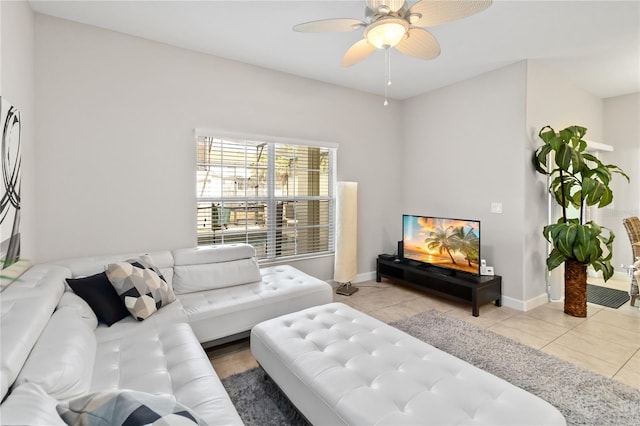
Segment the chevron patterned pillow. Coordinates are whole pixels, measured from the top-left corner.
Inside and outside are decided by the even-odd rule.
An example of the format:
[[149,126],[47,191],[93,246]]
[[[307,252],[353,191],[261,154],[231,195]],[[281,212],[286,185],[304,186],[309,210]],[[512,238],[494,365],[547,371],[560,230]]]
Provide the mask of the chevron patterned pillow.
[[203,425],[207,424],[188,408],[176,401],[174,396],[166,394],[158,394],[154,395],[132,390],[118,390],[99,392],[82,396],[72,400],[58,404],[56,408],[58,413],[67,425],[116,425],[120,426],[129,425]]
[[175,300],[175,295],[171,287],[147,254],[137,259],[130,259],[124,262],[119,262],[107,265],[106,270],[106,275],[127,309],[135,318],[141,321],[147,318],[159,309]]

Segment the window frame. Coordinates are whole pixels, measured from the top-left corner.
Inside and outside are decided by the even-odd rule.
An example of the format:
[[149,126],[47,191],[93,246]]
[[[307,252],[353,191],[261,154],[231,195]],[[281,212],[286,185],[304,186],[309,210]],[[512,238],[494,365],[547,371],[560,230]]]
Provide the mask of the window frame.
[[[258,257],[259,263],[279,262],[284,260],[305,259],[335,254],[335,224],[336,214],[337,156],[338,144],[327,142],[240,133],[213,129],[195,128],[195,150],[198,146],[199,138],[206,137],[223,140],[266,143],[268,156],[267,167],[267,195],[263,196],[215,197],[201,197],[196,193],[196,246],[209,244],[199,242],[197,210],[199,205],[205,202],[234,202],[250,203],[255,202],[266,203],[267,207],[266,222],[266,248],[264,257]],[[276,206],[278,202],[297,202],[300,201],[323,201],[328,202],[328,239],[327,250],[312,251],[300,254],[285,255],[276,253],[277,229]],[[290,145],[300,147],[314,147],[328,150],[328,194],[316,196],[300,196],[296,194],[292,196],[275,196],[275,184],[277,164],[275,160],[276,156],[276,145]],[[245,229],[245,242],[252,244],[247,240],[252,233]],[[195,176],[196,192],[198,188],[198,174],[196,171]],[[196,152],[195,165],[197,170],[200,165]]]

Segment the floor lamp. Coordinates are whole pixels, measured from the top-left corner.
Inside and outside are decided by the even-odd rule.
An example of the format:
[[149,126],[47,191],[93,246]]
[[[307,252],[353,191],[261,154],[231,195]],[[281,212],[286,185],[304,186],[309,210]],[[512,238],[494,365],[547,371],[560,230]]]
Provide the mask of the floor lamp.
[[357,272],[357,182],[337,182],[337,191],[336,228],[336,240],[334,264],[334,279],[339,285],[336,291],[337,294],[349,296],[358,291],[358,288],[351,284],[351,280],[355,279]]

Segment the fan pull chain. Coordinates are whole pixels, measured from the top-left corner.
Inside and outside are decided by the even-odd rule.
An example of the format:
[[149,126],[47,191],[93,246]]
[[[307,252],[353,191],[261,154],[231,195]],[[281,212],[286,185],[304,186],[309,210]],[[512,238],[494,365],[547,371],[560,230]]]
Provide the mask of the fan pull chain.
[[390,52],[390,46],[386,45],[388,46],[384,46],[385,52],[385,97],[383,105],[388,106],[389,105],[388,98],[388,88],[391,84],[391,75]]

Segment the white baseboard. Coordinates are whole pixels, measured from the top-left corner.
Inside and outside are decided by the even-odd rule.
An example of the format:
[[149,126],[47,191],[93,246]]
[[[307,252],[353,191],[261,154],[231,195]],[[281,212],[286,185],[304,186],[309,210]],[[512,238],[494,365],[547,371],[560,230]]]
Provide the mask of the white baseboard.
[[615,271],[613,276],[612,278],[620,280],[627,280],[631,281],[631,277],[626,274],[628,273],[620,271]]
[[[620,280],[630,280],[630,278],[625,271],[614,271],[614,275],[610,278]],[[602,278],[602,272],[600,271],[592,271],[589,267],[588,272],[588,278],[593,277]]]
[[525,312],[536,308],[545,304],[549,302],[548,295],[545,293],[525,301],[513,298],[506,296],[502,295],[502,306],[508,307],[514,309]]
[[[366,281],[375,280],[376,275],[376,271],[370,271],[372,272],[363,273],[356,275],[356,277],[350,282],[353,284]],[[330,284],[335,288],[339,286],[337,282],[333,280],[329,280],[328,283]]]
[[375,280],[376,276],[376,271],[372,271],[370,272],[359,274],[357,275],[355,281],[354,279],[354,283],[357,283],[366,281]]

